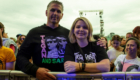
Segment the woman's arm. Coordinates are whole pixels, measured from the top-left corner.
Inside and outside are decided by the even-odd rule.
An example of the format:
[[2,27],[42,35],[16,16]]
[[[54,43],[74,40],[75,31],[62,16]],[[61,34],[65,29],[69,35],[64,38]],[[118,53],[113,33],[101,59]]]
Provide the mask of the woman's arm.
[[80,67],[81,69],[81,63],[79,63],[72,61],[66,61],[64,64],[64,68],[65,72],[69,73],[73,72],[77,72],[81,70]]
[[[98,63],[85,63],[85,67],[84,71],[89,72],[108,72],[110,69],[110,63],[109,59],[104,59],[102,60]],[[74,72],[82,71],[82,63],[79,63],[71,61],[66,61],[64,64],[64,66],[65,72],[69,73]]]
[[110,69],[110,63],[109,59],[104,59],[102,60],[98,63],[87,63],[86,62],[85,67],[84,71],[89,72],[108,72]]
[[14,62],[7,62],[6,65],[6,70],[14,70]]

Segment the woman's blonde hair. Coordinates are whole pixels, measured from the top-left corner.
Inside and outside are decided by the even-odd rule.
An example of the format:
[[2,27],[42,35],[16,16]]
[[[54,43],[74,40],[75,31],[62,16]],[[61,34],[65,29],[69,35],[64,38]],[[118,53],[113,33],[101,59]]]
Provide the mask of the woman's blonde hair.
[[91,24],[87,18],[83,17],[80,17],[76,18],[71,27],[71,28],[68,38],[69,36],[69,39],[71,43],[75,43],[76,42],[76,38],[74,34],[74,30],[76,23],[80,20],[84,21],[86,25],[88,28],[89,33],[88,34],[88,41],[90,42],[95,41],[92,35],[93,29]]

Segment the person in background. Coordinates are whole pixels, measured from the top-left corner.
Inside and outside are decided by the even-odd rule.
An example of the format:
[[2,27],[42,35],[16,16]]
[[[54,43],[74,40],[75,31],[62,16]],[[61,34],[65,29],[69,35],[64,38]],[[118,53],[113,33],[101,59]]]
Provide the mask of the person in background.
[[100,39],[100,36],[98,35],[93,35],[93,38],[96,40]]
[[20,35],[21,35],[23,34],[18,34],[16,35],[17,39],[16,43],[19,48],[19,44],[20,46],[19,42],[20,38],[19,39]]
[[122,55],[119,55],[115,61],[114,63],[115,67],[115,71],[117,72],[121,71],[119,72],[139,72],[140,70],[140,58],[138,58],[137,54],[138,50],[140,47],[140,41],[137,39],[133,37],[129,38],[126,42],[126,46],[125,51],[127,54],[123,55],[125,54]]
[[14,70],[14,63],[16,60],[16,58],[12,49],[8,48],[4,46],[3,47],[2,40],[2,35],[1,37],[2,33],[2,29],[0,29],[0,70]]
[[25,39],[26,36],[25,35],[21,35],[20,34],[19,39],[18,43],[19,41],[18,45],[18,49],[20,49],[20,47]]
[[140,42],[140,26],[136,26],[133,30],[133,36],[136,37]]
[[16,41],[16,39],[12,37],[9,38],[12,39],[15,43]]
[[88,20],[84,17],[78,17],[80,18],[76,18],[72,25],[69,35],[69,39],[71,43],[68,43],[66,46],[64,57],[64,62],[65,60],[64,66],[65,72],[69,73],[74,72],[84,71],[87,72],[108,72],[110,68],[109,64],[110,64],[108,57],[104,48],[101,47],[96,45],[96,43],[93,38],[92,34],[93,28],[92,30],[92,26]]
[[[140,41],[140,26],[136,26],[133,30],[133,36],[136,38]],[[139,49],[137,54],[140,59],[140,49]]]
[[131,37],[133,37],[133,33],[132,32],[128,32],[126,35],[126,41]]
[[107,51],[107,54],[109,58],[111,63],[110,64],[110,68],[111,66],[110,71],[113,71],[114,67],[114,62],[116,59],[120,54],[124,54],[123,50],[124,48],[120,46],[121,40],[119,35],[114,35],[112,38],[111,42],[113,47],[113,48]]
[[4,25],[0,22],[0,28],[2,31],[0,36],[2,36],[3,46],[10,48],[14,51],[16,57],[18,50],[18,48],[15,42],[9,38],[8,37],[7,33],[5,33],[5,29]]
[[120,46],[124,47],[126,43],[126,41],[125,37],[121,37],[121,42]]
[[105,37],[101,37],[101,41],[102,40],[106,42],[106,48],[105,48],[107,52],[108,50],[108,45],[107,38]]

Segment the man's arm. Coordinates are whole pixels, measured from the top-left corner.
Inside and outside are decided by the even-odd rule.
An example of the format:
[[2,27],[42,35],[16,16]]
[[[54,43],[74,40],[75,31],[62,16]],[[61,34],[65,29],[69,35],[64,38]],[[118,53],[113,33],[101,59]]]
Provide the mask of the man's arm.
[[19,69],[27,74],[31,75],[36,76],[36,72],[39,67],[35,65],[30,63],[29,60],[30,58],[31,60],[31,54],[33,49],[31,48],[33,47],[32,42],[34,33],[35,32],[31,30],[27,35],[25,39],[20,48],[20,51],[19,49],[16,59],[17,57],[16,61],[16,65],[15,69]]

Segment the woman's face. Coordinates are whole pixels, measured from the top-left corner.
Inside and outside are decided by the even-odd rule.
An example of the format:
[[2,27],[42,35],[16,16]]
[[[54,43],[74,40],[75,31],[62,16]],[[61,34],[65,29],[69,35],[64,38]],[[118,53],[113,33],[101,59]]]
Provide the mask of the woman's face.
[[106,39],[103,37],[101,37],[101,40],[107,43]]
[[25,41],[25,36],[21,36],[20,41],[20,43],[23,43],[24,39]]
[[85,22],[81,20],[79,20],[76,24],[74,28],[74,33],[77,39],[87,39],[89,31],[88,32],[88,28]]
[[121,42],[121,45],[125,45],[126,43],[126,39],[124,37]]
[[126,44],[126,48],[125,51],[129,54],[131,54],[135,53],[136,55],[137,51],[137,45],[134,40],[129,40]]
[[112,40],[112,45],[114,48],[118,48],[120,45],[120,41],[114,40],[113,42]]

